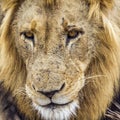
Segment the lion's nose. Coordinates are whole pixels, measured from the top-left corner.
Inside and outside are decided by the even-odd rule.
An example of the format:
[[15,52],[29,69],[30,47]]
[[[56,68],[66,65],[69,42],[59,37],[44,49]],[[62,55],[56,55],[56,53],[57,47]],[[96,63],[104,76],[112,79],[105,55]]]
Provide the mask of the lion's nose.
[[56,90],[48,92],[41,91],[37,91],[39,92],[47,97],[51,99],[53,95],[59,91],[60,90]]
[[59,92],[65,87],[65,83],[64,83],[59,90],[55,90],[49,91],[45,92],[47,91],[38,91],[40,90],[36,91],[42,94],[51,99],[55,94]]

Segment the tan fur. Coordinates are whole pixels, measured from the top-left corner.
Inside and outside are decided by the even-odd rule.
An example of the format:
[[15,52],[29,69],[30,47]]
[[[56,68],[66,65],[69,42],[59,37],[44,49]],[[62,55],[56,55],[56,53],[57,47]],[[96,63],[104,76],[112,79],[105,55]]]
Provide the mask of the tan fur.
[[[66,84],[65,88],[56,95],[55,98],[66,95],[68,99],[73,100],[78,100],[80,108],[76,111],[77,115],[70,118],[72,119],[83,120],[96,120],[100,119],[102,115],[104,115],[113,98],[118,91],[119,87],[119,79],[120,57],[120,8],[120,4],[119,0],[71,0],[71,6],[68,0],[63,1],[55,0],[42,0],[37,2],[37,7],[33,4],[34,8],[30,7],[32,11],[30,15],[35,11],[42,10],[42,14],[40,17],[37,12],[33,13],[35,17],[32,19],[27,12],[29,23],[29,25],[25,23],[26,19],[18,16],[22,15],[26,11],[23,3],[28,4],[32,3],[32,0],[0,0],[2,11],[5,17],[2,22],[0,29],[0,80],[4,82],[4,86],[7,90],[11,92],[13,97],[15,97],[15,102],[21,113],[31,120],[38,120],[42,118],[38,115],[36,110],[30,106],[32,105],[33,98],[27,94],[25,90],[25,86],[28,85],[33,92],[33,95],[37,96],[36,98],[44,99],[46,100],[45,96],[41,95],[40,96],[34,92],[31,86],[34,84],[36,88],[42,91],[50,91],[55,90],[60,88],[63,83],[67,83]],[[61,35],[59,31],[64,31],[66,35],[66,27],[69,23],[74,24],[79,24],[83,29],[85,33],[80,39],[82,42],[77,47],[78,41],[71,41],[71,45],[75,45],[75,51],[68,52],[71,50],[71,46],[66,47],[65,42],[64,43],[65,38],[59,39]],[[41,41],[37,44],[36,43],[34,48],[30,49],[29,53],[20,46],[24,46],[20,40],[19,32],[16,36],[17,30],[23,30],[25,25],[30,27],[29,29],[33,32],[37,34],[37,31],[39,37],[37,41]],[[85,83],[83,89],[81,81],[77,78],[82,78],[84,75]],[[80,22],[78,22],[74,15],[81,15]],[[18,93],[20,88],[24,89],[22,94]],[[75,12],[79,6],[80,14]],[[57,47],[62,44],[62,46],[59,51]],[[65,18],[62,22],[62,14]],[[35,80],[42,78],[40,82]],[[33,57],[31,51],[34,51]],[[57,81],[53,80],[59,78]],[[56,67],[57,63],[59,68]],[[69,66],[67,69],[64,67]],[[41,9],[38,9],[38,5]],[[72,8],[73,5],[76,8]],[[20,25],[24,23],[24,26]],[[53,77],[49,76],[53,74]],[[20,8],[18,11],[18,6]],[[50,14],[53,12],[55,14]],[[75,17],[70,17],[73,15]],[[34,64],[33,68],[31,66]],[[66,78],[65,80],[62,78]]]

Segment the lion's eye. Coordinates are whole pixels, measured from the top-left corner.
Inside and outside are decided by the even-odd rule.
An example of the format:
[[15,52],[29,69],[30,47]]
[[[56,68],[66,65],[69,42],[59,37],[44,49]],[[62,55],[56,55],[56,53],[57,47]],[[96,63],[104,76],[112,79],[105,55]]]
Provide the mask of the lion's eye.
[[21,35],[26,39],[34,41],[34,34],[31,32],[21,32],[20,35]]
[[71,28],[73,29],[68,29],[67,34],[66,46],[69,45],[67,44],[71,42],[69,41],[75,42],[73,40],[77,41],[76,40],[78,39],[75,39],[79,37],[77,36],[83,35],[85,33],[83,29],[81,28]]
[[23,43],[24,47],[28,49],[26,50],[33,50],[35,43],[35,39],[34,41],[35,38],[34,33],[30,31],[24,31],[20,33],[21,40],[24,41],[20,43]]
[[84,33],[83,29],[79,28],[81,29],[73,29],[68,31],[67,38],[69,40],[77,38],[79,35],[79,34],[83,35],[81,34],[85,34]]
[[68,32],[67,39],[73,39],[77,37],[78,37],[79,33],[79,31],[75,30],[71,30],[69,31]]

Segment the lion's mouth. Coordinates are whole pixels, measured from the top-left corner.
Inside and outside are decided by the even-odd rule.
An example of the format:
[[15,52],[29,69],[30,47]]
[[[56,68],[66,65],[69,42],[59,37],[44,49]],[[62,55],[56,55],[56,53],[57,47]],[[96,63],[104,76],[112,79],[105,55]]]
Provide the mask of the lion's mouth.
[[37,113],[41,115],[40,116],[46,120],[67,120],[69,119],[71,115],[76,115],[76,110],[79,109],[79,101],[73,100],[69,102],[63,104],[63,103],[56,102],[58,103],[56,103],[52,101],[48,104],[44,105],[41,106],[39,103],[39,105],[34,102],[33,103],[33,108],[39,112]]
[[70,105],[68,104],[72,103],[72,101],[69,102],[64,104],[59,104],[51,102],[50,104],[45,105],[41,105],[41,107],[52,109],[53,109],[65,106]]

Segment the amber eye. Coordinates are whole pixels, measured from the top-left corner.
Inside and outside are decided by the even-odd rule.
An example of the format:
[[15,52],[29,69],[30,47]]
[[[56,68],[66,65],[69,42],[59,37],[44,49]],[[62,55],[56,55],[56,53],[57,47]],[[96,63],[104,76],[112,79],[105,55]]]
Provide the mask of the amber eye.
[[34,41],[34,34],[31,32],[21,32],[20,35],[23,35],[24,38],[30,40]]
[[67,38],[69,39],[73,39],[77,37],[78,37],[79,33],[79,31],[77,30],[72,30],[68,31],[68,33]]
[[79,34],[83,35],[84,34],[84,30],[81,28],[73,28],[75,29],[68,30],[67,39],[69,40],[77,38],[79,35]]

